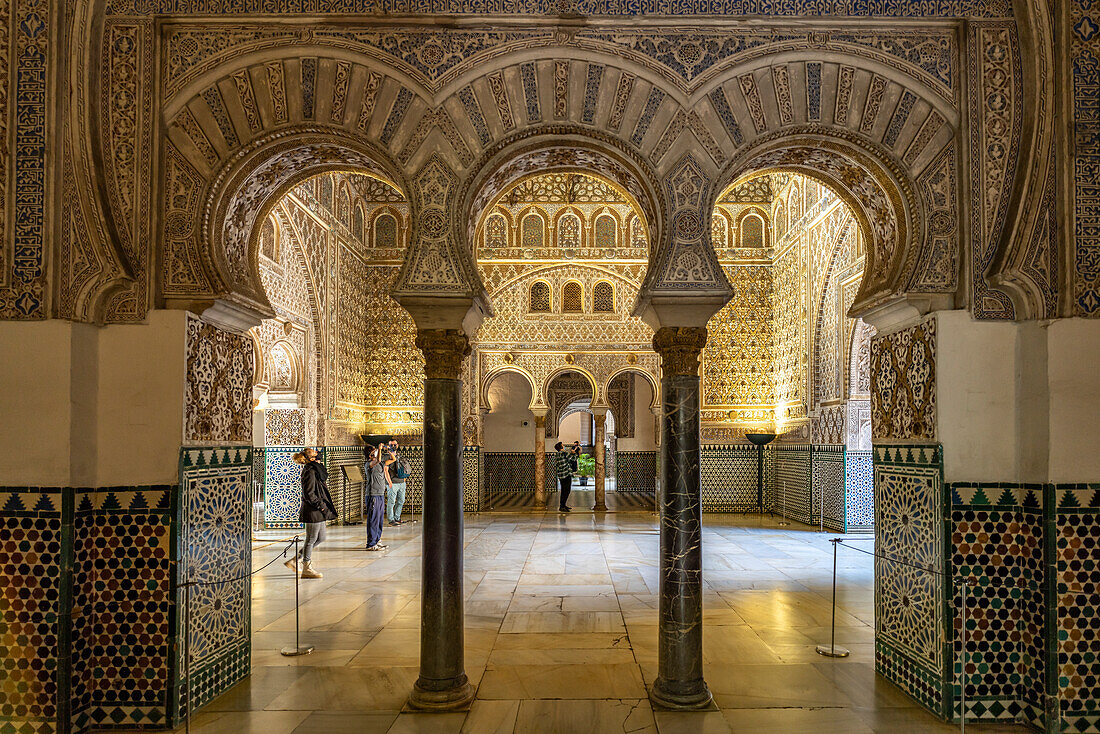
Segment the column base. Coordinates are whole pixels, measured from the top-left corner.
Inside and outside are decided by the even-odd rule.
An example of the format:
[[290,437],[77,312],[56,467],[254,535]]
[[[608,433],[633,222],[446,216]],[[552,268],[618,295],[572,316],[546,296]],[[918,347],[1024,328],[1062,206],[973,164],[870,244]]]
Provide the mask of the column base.
[[713,708],[713,701],[711,693],[704,680],[700,679],[686,683],[679,682],[671,683],[661,678],[657,678],[650,691],[649,698],[652,704],[659,708],[669,710],[698,710]]
[[416,682],[408,700],[409,708],[420,711],[451,711],[467,709],[472,703],[476,692],[474,688],[468,681],[467,675],[463,674],[460,678],[456,679],[444,688],[439,688],[440,682],[430,682],[427,688],[422,679]]
[[593,511],[598,512],[607,512],[608,510],[606,504],[597,504],[593,507]]

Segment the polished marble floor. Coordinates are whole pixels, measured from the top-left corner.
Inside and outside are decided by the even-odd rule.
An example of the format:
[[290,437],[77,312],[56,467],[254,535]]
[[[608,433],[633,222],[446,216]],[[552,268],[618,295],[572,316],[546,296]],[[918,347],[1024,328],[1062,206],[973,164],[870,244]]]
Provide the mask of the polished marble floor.
[[[386,553],[365,553],[362,528],[336,528],[314,558],[325,579],[301,582],[302,641],[317,647],[310,657],[282,658],[278,649],[294,641],[294,580],[279,562],[257,576],[253,588],[253,675],[193,717],[190,730],[196,734],[317,734],[482,733],[685,732],[898,734],[958,731],[924,712],[873,672],[873,581],[871,557],[848,550],[839,557],[837,643],[852,650],[848,659],[826,659],[814,653],[814,645],[828,641],[832,558],[827,536],[797,525],[779,529],[772,520],[738,516],[705,516],[705,673],[717,710],[700,713],[653,712],[645,693],[656,673],[657,525],[655,516],[641,513],[467,514],[465,539],[466,669],[478,695],[469,713],[425,714],[401,712],[417,674],[419,633],[420,524],[385,529]],[[268,561],[279,546],[257,541],[254,560],[257,567]],[[967,732],[1017,732],[1018,727],[970,726]]]

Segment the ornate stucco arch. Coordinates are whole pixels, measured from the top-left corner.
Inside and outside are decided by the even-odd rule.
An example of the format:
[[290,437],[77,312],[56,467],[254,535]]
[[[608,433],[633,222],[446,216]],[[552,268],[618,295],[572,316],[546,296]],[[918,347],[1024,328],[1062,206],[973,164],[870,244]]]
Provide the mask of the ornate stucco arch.
[[[403,193],[408,190],[401,172],[379,148],[332,128],[301,126],[266,135],[230,154],[210,178],[204,180],[192,166],[187,177],[182,175],[187,162],[177,148],[169,148],[162,227],[166,266],[162,274],[161,293],[166,304],[193,307],[230,326],[250,326],[273,313],[259,279],[257,222],[262,222],[284,193],[301,181],[322,172],[341,170],[361,173],[380,179]],[[183,197],[182,180],[188,181],[188,196]]]
[[603,386],[603,391],[606,396],[614,379],[624,374],[630,373],[639,375],[646,380],[651,389],[651,401],[648,407],[652,409],[660,406],[660,391],[659,387],[660,383],[659,376],[655,371],[652,371],[636,366],[629,365],[615,370],[606,376]]
[[555,378],[566,372],[574,372],[582,376],[588,381],[591,391],[591,397],[590,406],[606,405],[606,394],[602,389],[601,380],[592,372],[585,368],[572,364],[567,364],[562,366],[550,369],[542,378],[540,388],[541,405],[545,405],[551,385]]
[[868,244],[864,279],[852,309],[855,315],[887,303],[909,289],[917,276],[924,235],[929,228],[925,210],[919,199],[915,182],[890,156],[847,131],[815,126],[801,127],[767,136],[735,157],[723,173],[721,190],[766,170],[795,172],[816,180],[831,188],[849,205]]

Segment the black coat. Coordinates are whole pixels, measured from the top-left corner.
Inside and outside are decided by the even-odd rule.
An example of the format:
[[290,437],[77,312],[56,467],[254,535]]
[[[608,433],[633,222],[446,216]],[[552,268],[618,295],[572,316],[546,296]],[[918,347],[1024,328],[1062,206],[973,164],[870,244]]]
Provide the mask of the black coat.
[[305,523],[312,523],[321,522],[337,519],[337,514],[326,485],[327,471],[323,464],[317,461],[309,461],[303,469],[301,477],[302,485],[302,497],[299,521]]

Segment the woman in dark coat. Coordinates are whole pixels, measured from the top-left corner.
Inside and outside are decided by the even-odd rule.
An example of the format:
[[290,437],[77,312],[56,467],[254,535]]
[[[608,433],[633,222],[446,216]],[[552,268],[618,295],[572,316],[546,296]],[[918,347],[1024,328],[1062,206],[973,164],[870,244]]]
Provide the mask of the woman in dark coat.
[[285,565],[303,578],[322,578],[323,574],[311,565],[312,550],[326,539],[326,522],[338,518],[326,485],[327,471],[324,465],[318,459],[318,452],[312,448],[307,448],[302,452],[294,454],[293,460],[303,466],[301,477],[302,488],[301,505],[299,520],[305,527],[305,542],[300,553],[302,566],[299,572],[296,558],[287,561]]

